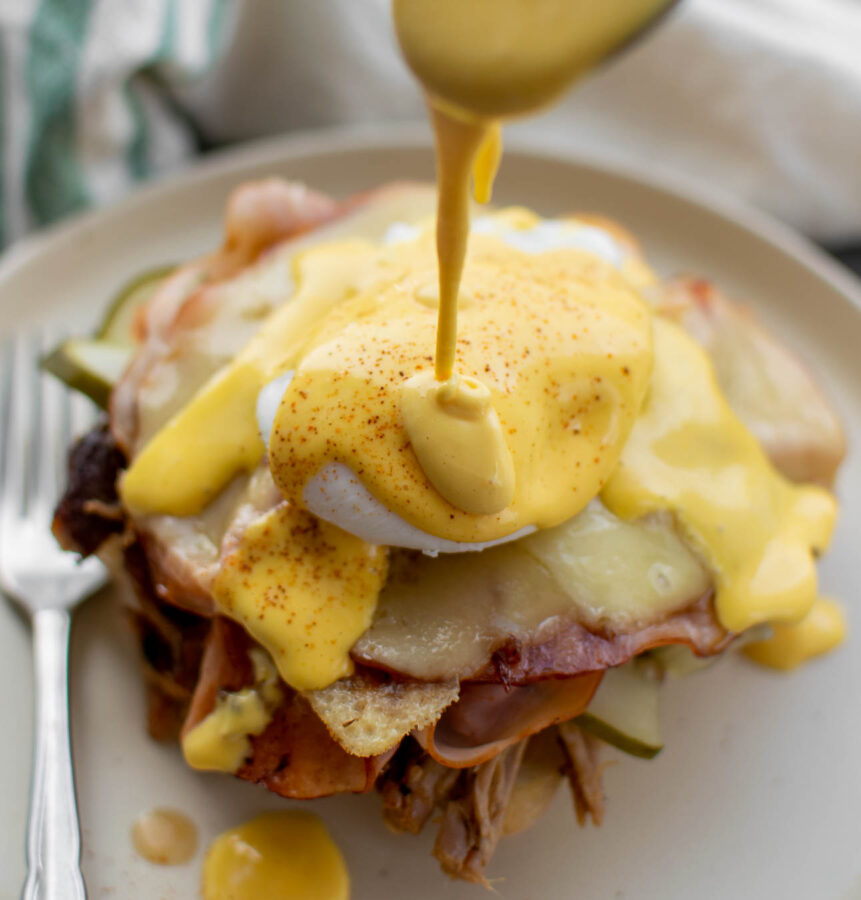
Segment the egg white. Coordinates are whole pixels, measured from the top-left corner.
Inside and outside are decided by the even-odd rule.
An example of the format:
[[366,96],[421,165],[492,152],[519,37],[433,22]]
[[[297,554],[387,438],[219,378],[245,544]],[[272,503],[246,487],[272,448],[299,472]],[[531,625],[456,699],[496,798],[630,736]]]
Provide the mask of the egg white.
[[278,408],[282,398],[293,378],[295,372],[291,370],[267,383],[259,393],[256,406],[256,414],[258,429],[266,447],[268,448]]
[[[541,220],[530,228],[516,229],[491,216],[483,216],[474,220],[471,227],[472,233],[496,236],[509,246],[523,252],[533,254],[561,249],[579,249],[595,255],[617,268],[622,268],[629,253],[609,232],[596,226],[583,224],[569,220]],[[388,245],[403,243],[417,239],[422,232],[418,226],[401,223],[393,223],[386,232],[382,243]]]
[[341,463],[328,463],[310,480],[303,493],[303,500],[307,508],[315,515],[372,544],[420,550],[429,555],[478,551],[515,540],[535,531],[535,526],[528,526],[496,540],[485,542],[456,542],[432,535],[410,524],[376,500],[350,468]]
[[622,267],[628,254],[626,250],[606,231],[597,227],[564,220],[542,220],[530,228],[514,229],[494,217],[487,216],[476,219],[470,230],[476,233],[496,236],[513,248],[529,254],[535,254],[562,249],[579,249],[595,255],[617,268]]

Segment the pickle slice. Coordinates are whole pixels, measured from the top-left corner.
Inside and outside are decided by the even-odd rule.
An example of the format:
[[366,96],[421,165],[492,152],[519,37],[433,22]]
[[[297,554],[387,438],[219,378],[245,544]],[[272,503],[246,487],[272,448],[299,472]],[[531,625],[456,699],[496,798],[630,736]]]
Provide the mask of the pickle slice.
[[96,334],[97,338],[116,343],[134,344],[133,327],[134,316],[139,308],[148,301],[170,273],[174,270],[176,266],[162,266],[136,276],[119,291],[111,303]]
[[625,665],[607,670],[598,689],[587,710],[575,720],[578,725],[600,739],[631,755],[643,758],[653,758],[663,747],[659,722],[659,702],[660,684],[639,662],[633,661]]
[[69,387],[86,395],[102,408],[106,408],[112,388],[130,361],[133,351],[131,346],[98,339],[72,338],[63,342],[41,360],[41,367],[61,380]]

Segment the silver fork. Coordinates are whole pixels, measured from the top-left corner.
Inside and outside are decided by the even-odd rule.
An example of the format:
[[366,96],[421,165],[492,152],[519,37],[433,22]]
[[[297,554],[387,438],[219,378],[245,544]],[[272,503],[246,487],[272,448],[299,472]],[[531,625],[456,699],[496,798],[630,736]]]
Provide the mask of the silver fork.
[[38,370],[38,358],[47,347],[47,335],[21,335],[7,343],[0,358],[0,417],[2,465],[0,488],[0,587],[32,620],[36,712],[32,781],[27,842],[28,873],[21,900],[83,900],[86,895],[80,868],[80,838],[70,743],[68,693],[68,655],[71,609],[105,583],[106,571],[95,557],[81,562],[58,546],[50,531],[53,509],[64,481],[66,451],[72,435],[83,432],[95,416],[90,404]]

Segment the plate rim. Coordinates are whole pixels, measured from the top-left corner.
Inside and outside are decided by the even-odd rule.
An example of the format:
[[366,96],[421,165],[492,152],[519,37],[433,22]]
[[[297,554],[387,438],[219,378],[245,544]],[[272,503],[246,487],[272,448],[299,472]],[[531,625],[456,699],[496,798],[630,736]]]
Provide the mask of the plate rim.
[[[410,122],[336,126],[262,138],[223,148],[194,160],[188,165],[139,185],[113,203],[90,209],[36,231],[10,244],[0,256],[0,287],[41,256],[134,213],[136,209],[149,204],[168,203],[179,192],[245,169],[282,164],[298,157],[369,150],[429,150],[432,144],[427,124]],[[773,249],[798,262],[842,295],[857,313],[861,313],[861,282],[853,273],[793,227],[724,190],[693,177],[677,173],[647,171],[645,167],[606,160],[594,154],[570,150],[536,136],[517,135],[507,142],[506,155],[574,165],[660,192],[677,201],[693,205],[767,243]]]

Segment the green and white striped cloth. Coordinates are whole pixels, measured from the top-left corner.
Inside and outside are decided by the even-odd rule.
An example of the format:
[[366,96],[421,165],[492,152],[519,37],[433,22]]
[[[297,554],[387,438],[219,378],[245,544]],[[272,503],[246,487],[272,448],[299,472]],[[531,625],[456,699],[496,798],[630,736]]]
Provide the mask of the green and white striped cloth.
[[175,166],[199,149],[195,130],[171,98],[172,92],[204,75],[213,64],[222,44],[234,0],[0,0],[0,245],[77,210],[116,198],[138,181]]

